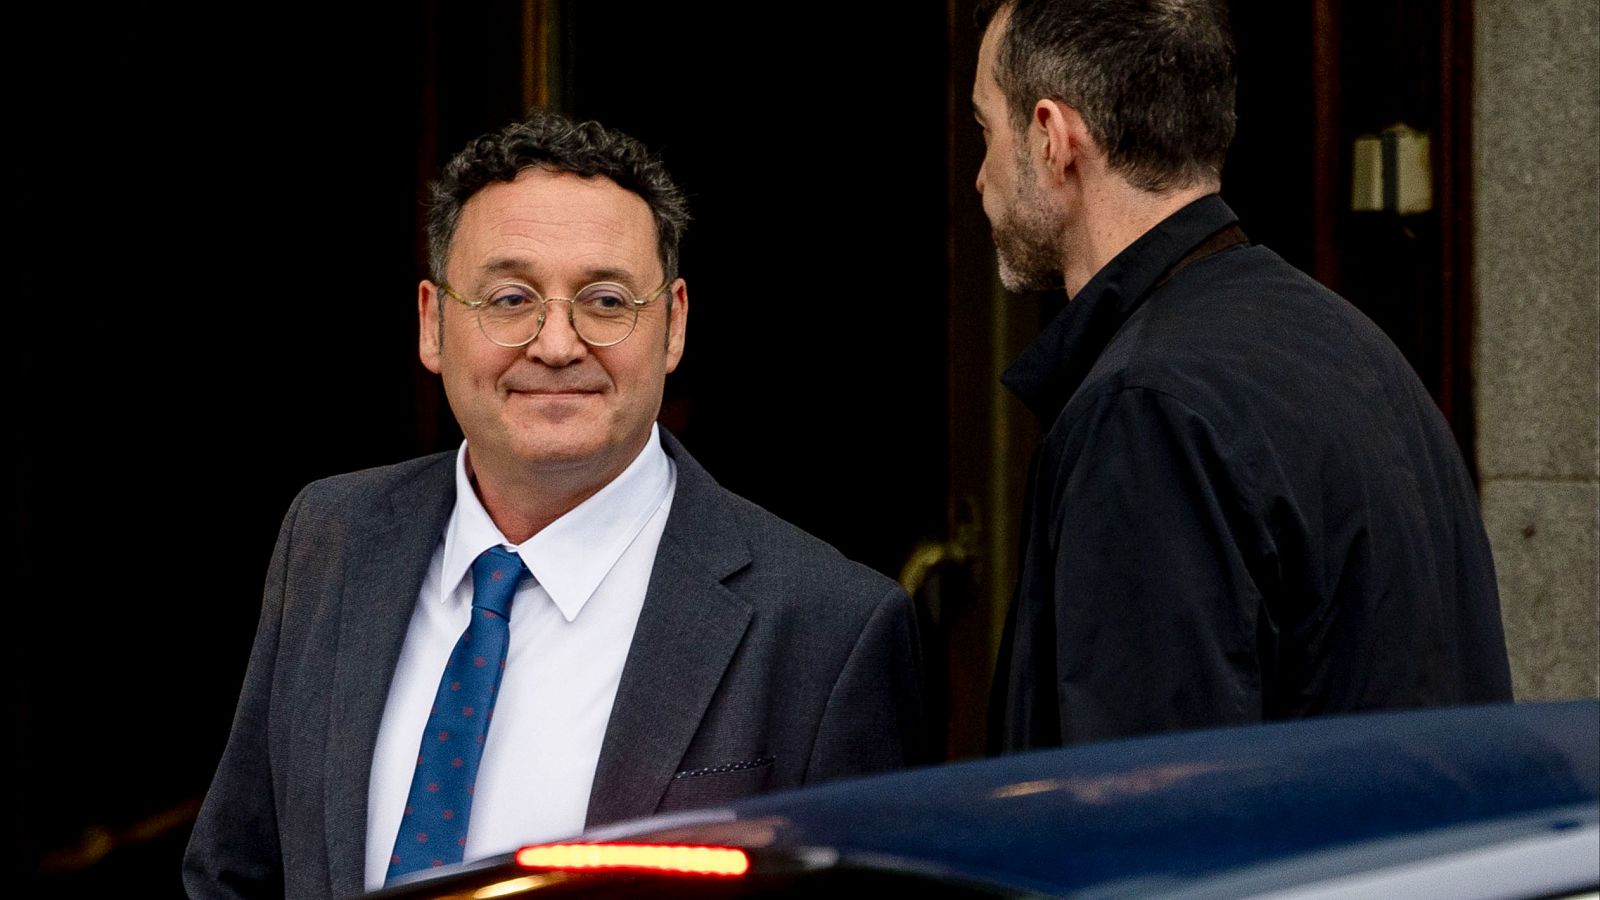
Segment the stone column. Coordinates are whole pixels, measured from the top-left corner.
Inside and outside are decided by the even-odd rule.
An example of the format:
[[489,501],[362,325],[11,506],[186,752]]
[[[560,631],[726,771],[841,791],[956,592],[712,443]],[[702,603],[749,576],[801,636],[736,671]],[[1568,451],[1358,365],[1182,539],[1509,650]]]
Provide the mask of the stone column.
[[1600,291],[1600,5],[1591,0],[1478,0],[1475,6],[1475,255],[1477,296],[1474,370],[1483,512],[1495,556],[1516,694],[1519,701],[1600,696],[1600,600]]

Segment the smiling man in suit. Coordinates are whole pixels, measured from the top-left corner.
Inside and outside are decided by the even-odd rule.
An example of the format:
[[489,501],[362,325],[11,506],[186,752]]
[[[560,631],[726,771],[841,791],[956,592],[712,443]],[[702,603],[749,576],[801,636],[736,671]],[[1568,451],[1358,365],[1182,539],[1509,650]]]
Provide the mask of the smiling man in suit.
[[185,857],[184,880],[190,895],[328,897],[374,889],[420,870],[577,833],[585,827],[907,764],[921,729],[913,617],[908,598],[896,585],[720,487],[656,421],[665,379],[682,357],[689,311],[685,281],[675,273],[686,203],[660,163],[631,137],[536,110],[527,120],[475,140],[445,168],[428,219],[432,279],[419,284],[420,359],[441,381],[466,439],[458,451],[313,483],[296,498],[281,529],[235,724]]

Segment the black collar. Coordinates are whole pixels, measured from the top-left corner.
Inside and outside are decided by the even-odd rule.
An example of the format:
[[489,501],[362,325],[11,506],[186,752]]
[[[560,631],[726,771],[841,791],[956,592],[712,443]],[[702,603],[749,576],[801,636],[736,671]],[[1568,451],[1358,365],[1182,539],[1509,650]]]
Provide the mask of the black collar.
[[1193,201],[1146,232],[1105,265],[1064,307],[1000,378],[1049,428],[1117,331],[1162,280],[1183,263],[1194,261],[1188,255],[1237,222],[1237,217],[1218,195],[1212,194]]

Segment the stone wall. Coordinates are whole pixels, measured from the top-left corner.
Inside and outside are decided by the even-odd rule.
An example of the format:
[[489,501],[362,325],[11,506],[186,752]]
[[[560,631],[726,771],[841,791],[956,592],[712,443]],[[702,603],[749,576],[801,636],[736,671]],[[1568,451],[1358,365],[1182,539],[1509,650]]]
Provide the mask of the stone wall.
[[1600,576],[1600,257],[1600,5],[1591,0],[1478,0],[1475,6],[1475,67],[1476,340],[1474,365],[1482,507],[1497,566],[1516,695],[1523,700],[1600,696]]

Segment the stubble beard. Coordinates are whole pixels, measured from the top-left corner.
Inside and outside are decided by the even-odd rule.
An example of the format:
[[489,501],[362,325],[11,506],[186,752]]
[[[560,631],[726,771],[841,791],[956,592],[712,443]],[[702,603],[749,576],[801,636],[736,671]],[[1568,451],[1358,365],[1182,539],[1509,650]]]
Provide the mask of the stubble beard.
[[[1045,201],[1034,178],[1025,177],[1020,180],[1015,198],[1003,219],[992,223],[992,237],[996,248],[1000,281],[1007,289],[1017,293],[1049,290],[1062,287],[1064,281],[1060,243],[1062,225],[1046,206]],[[1019,172],[1027,172],[1024,160],[1019,166]]]

